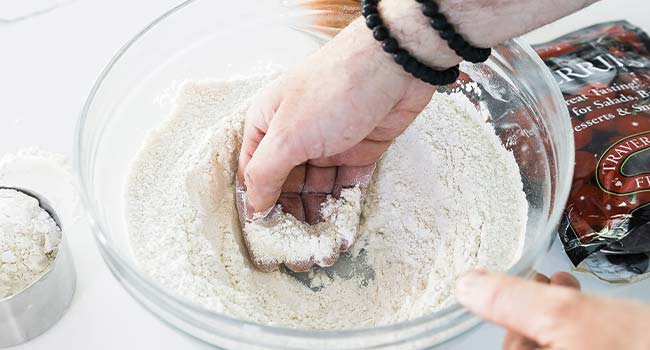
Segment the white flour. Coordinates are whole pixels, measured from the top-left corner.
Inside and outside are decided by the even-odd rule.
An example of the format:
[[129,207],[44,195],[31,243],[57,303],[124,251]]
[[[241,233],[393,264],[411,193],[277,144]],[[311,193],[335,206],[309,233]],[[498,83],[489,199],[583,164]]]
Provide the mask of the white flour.
[[215,83],[188,83],[183,86],[172,115],[160,128],[151,133],[134,162],[126,193],[128,221],[132,247],[143,271],[172,292],[209,309],[241,319],[295,328],[341,329],[383,325],[422,316],[452,303],[455,279],[464,271],[477,267],[505,270],[519,257],[527,219],[527,205],[518,168],[512,155],[503,148],[493,129],[481,119],[463,96],[435,95],[431,103],[406,132],[396,140],[379,164],[363,205],[357,242],[331,269],[316,269],[296,277],[283,271],[264,273],[253,268],[248,259],[240,230],[234,199],[234,179],[245,111],[250,98],[270,80],[261,77],[238,81]]
[[[26,287],[51,268],[56,256],[62,233],[47,213],[39,207],[36,200],[14,191],[0,190],[0,298],[14,294]],[[79,218],[80,214],[77,190],[70,170],[63,156],[32,147],[21,150],[15,153],[3,155],[0,159],[0,187],[15,187],[24,189],[37,194],[48,201],[55,211],[63,227],[69,227]]]
[[340,198],[336,199],[330,196],[320,209],[323,221],[312,226],[298,220],[293,216],[283,212],[278,204],[267,218],[246,223],[243,233],[247,240],[251,255],[262,265],[274,265],[286,262],[293,263],[315,263],[321,266],[330,266],[339,254],[339,248],[343,245],[347,247],[353,245],[357,235],[361,210],[361,191],[358,187],[342,190]]
[[12,295],[28,286],[51,268],[55,259],[61,237],[61,231],[47,212],[39,206],[38,200],[23,193],[9,189],[0,189],[0,298]]

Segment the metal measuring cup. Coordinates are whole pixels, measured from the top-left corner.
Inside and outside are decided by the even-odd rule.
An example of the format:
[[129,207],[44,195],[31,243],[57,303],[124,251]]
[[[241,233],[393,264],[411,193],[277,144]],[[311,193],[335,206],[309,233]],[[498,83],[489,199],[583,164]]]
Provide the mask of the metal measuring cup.
[[62,236],[58,249],[58,253],[52,266],[48,271],[23,290],[0,300],[0,348],[10,347],[22,344],[42,334],[56,323],[70,306],[74,294],[76,283],[76,275],[72,259],[60,220],[51,206],[43,197],[33,192],[19,188],[7,187],[0,187],[0,189],[6,189],[15,190],[38,200],[39,206],[49,214],[61,230]]

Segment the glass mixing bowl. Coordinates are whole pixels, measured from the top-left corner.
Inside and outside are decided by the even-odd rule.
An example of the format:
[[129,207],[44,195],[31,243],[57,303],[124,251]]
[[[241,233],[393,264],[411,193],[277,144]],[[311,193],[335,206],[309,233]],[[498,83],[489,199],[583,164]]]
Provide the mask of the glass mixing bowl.
[[[414,320],[376,328],[330,331],[286,329],[247,322],[209,311],[171,294],[139,270],[129,245],[125,215],[124,190],[128,169],[148,131],[160,124],[171,108],[171,98],[177,86],[186,79],[222,79],[251,73],[252,68],[268,63],[288,67],[297,64],[322,43],[317,37],[295,29],[296,18],[288,13],[281,3],[274,1],[241,0],[234,2],[194,0],[182,4],[155,21],[119,51],[98,79],[87,100],[80,118],[76,148],[76,165],[82,182],[83,197],[100,250],[108,266],[127,291],[147,309],[178,330],[221,348],[324,349],[398,348],[415,349],[444,346],[478,324],[479,320],[458,304]],[[461,83],[440,90],[464,91],[474,102],[479,112],[489,116],[505,146],[513,151],[520,167],[529,206],[529,219],[522,256],[507,273],[528,278],[535,264],[548,250],[569,192],[574,159],[572,131],[562,97],[550,73],[530,47],[518,40],[512,40],[498,47],[487,64],[462,66],[475,83]]]

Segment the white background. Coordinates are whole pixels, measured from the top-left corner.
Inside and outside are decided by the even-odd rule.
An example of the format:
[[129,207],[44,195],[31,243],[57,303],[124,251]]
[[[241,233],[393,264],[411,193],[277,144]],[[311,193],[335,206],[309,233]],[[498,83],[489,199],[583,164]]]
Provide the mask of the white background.
[[[0,155],[28,146],[36,146],[72,157],[74,128],[81,107],[95,79],[119,47],[150,22],[181,0],[0,0]],[[70,240],[78,272],[77,292],[71,309],[55,327],[42,336],[16,349],[190,349],[203,349],[208,347],[174,331],[148,313],[129,297],[109,272],[100,257],[90,233],[84,226],[66,232]],[[626,19],[650,32],[650,2],[643,0],[604,0],[589,9],[541,29],[527,37],[533,41],[548,40],[574,29],[605,20]],[[630,285],[611,286],[581,274],[580,280],[587,292],[650,301],[650,280]],[[453,349],[499,349],[503,332],[492,326],[486,325],[470,335]],[[539,269],[545,272],[571,269],[557,242]],[[57,3],[55,7],[18,20],[10,20],[30,6],[47,7]]]

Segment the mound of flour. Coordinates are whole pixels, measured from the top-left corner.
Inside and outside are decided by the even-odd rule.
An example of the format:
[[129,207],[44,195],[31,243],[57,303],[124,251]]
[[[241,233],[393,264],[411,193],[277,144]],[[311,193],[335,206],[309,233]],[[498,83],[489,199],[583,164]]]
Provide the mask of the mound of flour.
[[238,318],[266,324],[298,328],[339,329],[382,325],[415,318],[437,310],[453,302],[454,282],[463,271],[478,267],[505,270],[519,257],[527,219],[527,205],[518,168],[512,154],[505,150],[491,127],[482,120],[464,96],[436,94],[429,105],[409,128],[396,140],[379,163],[362,208],[357,241],[332,269],[316,269],[304,274],[287,273],[283,270],[267,273],[256,270],[249,262],[239,225],[235,203],[235,173],[245,110],[252,97],[270,81],[271,77],[255,77],[242,80],[223,82],[188,82],[181,88],[172,114],[159,128],[151,132],[133,163],[126,191],[127,215],[132,248],[143,272],[174,293],[206,308]]

